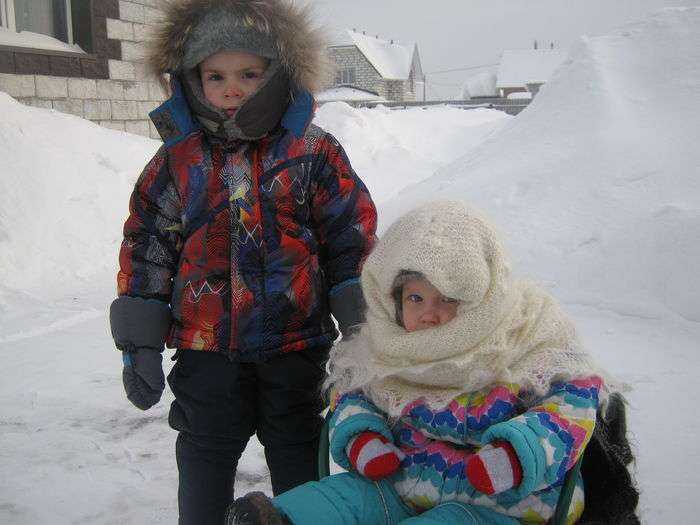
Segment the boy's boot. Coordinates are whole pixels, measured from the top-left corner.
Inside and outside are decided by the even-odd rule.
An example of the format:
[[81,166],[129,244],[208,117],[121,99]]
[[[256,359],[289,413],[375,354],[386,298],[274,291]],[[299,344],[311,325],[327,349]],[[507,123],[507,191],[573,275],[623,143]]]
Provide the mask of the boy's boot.
[[286,519],[273,505],[270,499],[263,492],[251,492],[242,497],[235,500],[228,508],[226,512],[225,521],[225,525],[291,525],[291,522]]

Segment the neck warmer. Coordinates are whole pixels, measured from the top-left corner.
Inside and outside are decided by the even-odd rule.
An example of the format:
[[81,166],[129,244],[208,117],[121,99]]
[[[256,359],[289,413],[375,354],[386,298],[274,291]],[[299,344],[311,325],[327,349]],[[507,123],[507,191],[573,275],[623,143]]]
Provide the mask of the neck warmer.
[[[545,395],[552,382],[601,373],[579,343],[574,326],[550,295],[530,283],[513,280],[507,257],[493,227],[475,211],[455,202],[437,202],[411,211],[389,228],[365,263],[361,279],[367,306],[367,321],[355,338],[337,345],[331,355],[331,375],[327,382],[340,391],[362,389],[380,409],[397,418],[406,405],[420,398],[434,408],[441,408],[462,393],[474,392],[498,382],[516,383],[534,395]],[[405,270],[419,272],[446,296],[460,300],[456,317],[444,325],[410,333],[396,323],[392,288],[395,277]]]

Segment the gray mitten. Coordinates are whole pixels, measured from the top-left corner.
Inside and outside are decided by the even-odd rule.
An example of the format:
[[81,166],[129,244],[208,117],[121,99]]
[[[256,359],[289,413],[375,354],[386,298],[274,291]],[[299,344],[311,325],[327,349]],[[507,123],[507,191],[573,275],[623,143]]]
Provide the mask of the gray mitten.
[[159,401],[165,386],[165,380],[162,368],[162,350],[172,319],[169,305],[161,301],[136,297],[122,296],[113,301],[110,310],[110,321],[112,334],[118,349],[122,350],[124,367],[122,374],[123,382],[127,397],[135,406],[145,411]]
[[125,391],[129,400],[139,409],[146,410],[156,404],[160,399],[165,387],[165,379],[162,367],[162,354],[154,349],[144,347],[129,351],[123,351],[123,358],[124,366],[122,376]]
[[358,278],[341,284],[332,289],[329,297],[330,301],[331,312],[337,321],[339,329],[346,340],[353,336],[360,329],[360,325],[365,321],[365,315],[366,305]]

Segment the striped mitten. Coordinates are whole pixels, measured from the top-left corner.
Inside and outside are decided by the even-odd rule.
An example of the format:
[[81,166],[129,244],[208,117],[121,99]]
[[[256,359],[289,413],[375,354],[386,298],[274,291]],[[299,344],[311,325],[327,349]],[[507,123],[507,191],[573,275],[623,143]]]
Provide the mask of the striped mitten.
[[489,495],[497,494],[519,485],[522,480],[522,469],[513,447],[506,441],[495,441],[481,448],[468,462],[466,466],[466,475],[473,487],[480,492]]
[[380,434],[375,432],[365,431],[352,438],[348,443],[345,450],[350,463],[354,469],[366,478],[375,481],[385,478],[398,470],[401,461],[405,456],[399,449]]

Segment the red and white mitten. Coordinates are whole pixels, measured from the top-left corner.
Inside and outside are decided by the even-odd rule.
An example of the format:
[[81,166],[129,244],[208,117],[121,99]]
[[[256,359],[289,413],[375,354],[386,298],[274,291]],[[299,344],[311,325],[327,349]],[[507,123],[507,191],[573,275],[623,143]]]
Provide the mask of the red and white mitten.
[[513,447],[506,441],[495,441],[481,448],[468,462],[466,466],[466,475],[473,487],[480,492],[489,495],[497,494],[519,485],[522,480],[522,469]]
[[401,461],[405,456],[399,449],[380,434],[375,432],[365,431],[352,438],[348,443],[345,450],[350,463],[354,469],[366,478],[375,481],[385,478],[398,470]]

